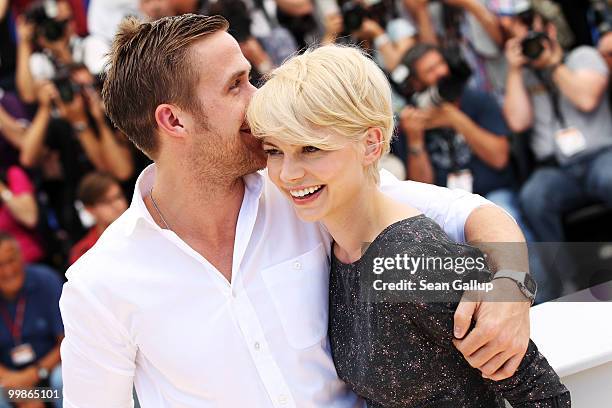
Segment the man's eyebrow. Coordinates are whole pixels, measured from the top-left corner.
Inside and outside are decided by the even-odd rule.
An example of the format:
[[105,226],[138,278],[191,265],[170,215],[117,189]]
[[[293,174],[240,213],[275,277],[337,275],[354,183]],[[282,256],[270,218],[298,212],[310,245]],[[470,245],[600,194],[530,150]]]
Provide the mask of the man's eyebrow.
[[226,83],[226,86],[230,87],[232,83],[238,78],[246,74],[246,75],[250,74],[252,67],[250,63],[249,64],[248,69],[244,69],[234,72]]

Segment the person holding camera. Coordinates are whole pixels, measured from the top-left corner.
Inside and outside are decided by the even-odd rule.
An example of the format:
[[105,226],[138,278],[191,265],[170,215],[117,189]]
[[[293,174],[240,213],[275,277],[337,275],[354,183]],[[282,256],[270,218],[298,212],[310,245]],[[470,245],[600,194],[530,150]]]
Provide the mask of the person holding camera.
[[[499,205],[511,214],[517,221],[528,241],[532,240],[533,236],[519,208],[514,175],[509,163],[510,147],[507,137],[509,133],[500,109],[493,95],[466,87],[471,71],[456,51],[447,51],[447,58],[435,45],[419,44],[407,52],[402,62],[410,74],[403,82],[403,92],[412,91],[411,105],[404,107],[400,113],[400,127],[407,139],[408,149],[407,171],[409,179],[454,188],[459,188],[482,195]],[[393,72],[392,77],[397,78],[397,72]]]
[[102,102],[98,93],[93,87],[93,78],[84,66],[74,67],[65,80],[58,82],[44,81],[38,88],[38,109],[30,125],[23,136],[23,142],[20,153],[20,164],[27,168],[37,169],[41,172],[42,188],[48,195],[50,205],[55,211],[61,226],[72,236],[80,236],[83,230],[75,209],[76,190],[81,177],[93,170],[106,171],[122,181],[128,180],[132,176],[133,170],[132,154],[122,135],[115,132],[107,120]]
[[537,168],[524,185],[520,195],[520,202],[538,239],[551,242],[565,241],[562,218],[566,212],[594,201],[600,201],[612,207],[612,119],[606,94],[609,78],[609,69],[604,60],[594,47],[580,46],[566,55],[557,41],[555,26],[538,12],[528,11],[527,15],[517,16],[512,27],[513,38],[507,42],[506,55],[510,66],[507,78],[506,94],[503,111],[510,128],[516,132],[523,132],[531,128],[530,145],[536,160]]
[[43,80],[53,80],[63,68],[78,63],[85,64],[94,75],[102,72],[104,60],[104,55],[108,50],[108,46],[101,41],[91,36],[82,38],[77,35],[70,3],[65,0],[34,2],[23,15],[18,16],[16,21],[17,39],[16,87],[22,100],[27,103],[36,103],[37,88]]
[[416,43],[417,29],[407,20],[396,16],[393,3],[386,0],[350,0],[341,4],[341,12],[337,14],[333,13],[326,16],[325,25],[325,33],[321,42],[325,44],[330,44],[342,37],[341,42],[356,43],[368,50],[372,50],[375,59],[379,66],[388,71],[392,71],[399,63],[405,52]]

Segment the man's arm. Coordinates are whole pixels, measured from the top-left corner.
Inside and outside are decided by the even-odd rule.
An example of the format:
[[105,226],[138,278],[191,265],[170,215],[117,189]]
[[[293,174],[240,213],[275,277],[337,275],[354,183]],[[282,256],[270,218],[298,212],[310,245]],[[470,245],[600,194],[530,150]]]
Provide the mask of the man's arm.
[[[436,186],[408,181],[400,182],[387,172],[381,172],[381,190],[392,197],[417,208],[438,223],[451,238],[458,242],[483,243],[500,243],[500,245],[487,252],[489,264],[493,271],[508,267],[514,269],[522,267],[525,272],[528,264],[525,251],[519,252],[504,250],[503,243],[525,243],[524,237],[515,221],[503,210],[482,197],[459,190],[453,190]],[[464,297],[455,314],[455,337],[463,338],[468,329],[473,318],[477,323],[466,338],[454,343],[470,364],[479,369],[490,379],[499,380],[510,377],[516,370],[526,352],[529,340],[529,310],[530,304],[518,288],[515,282],[505,279],[493,280],[493,288],[482,301],[470,301],[469,295]],[[525,299],[521,302],[490,301],[496,299]]]
[[522,50],[519,39],[513,38],[507,41],[505,52],[506,58],[508,62],[508,72],[506,82],[506,93],[503,106],[503,114],[510,129],[515,132],[522,132],[528,129],[532,126],[534,118],[530,98],[524,83],[522,70],[527,61],[522,54]]
[[574,58],[581,61],[581,64],[591,64],[594,68],[580,68],[574,69],[562,62],[563,52],[558,42],[554,41],[552,47],[552,55],[550,61],[553,70],[552,75],[553,81],[563,95],[570,100],[575,107],[582,111],[587,113],[592,111],[598,107],[607,88],[609,74],[605,62],[593,48],[591,53],[583,52]]
[[433,167],[426,149],[425,140],[425,132],[424,125],[426,118],[422,111],[410,106],[405,106],[400,113],[400,126],[406,135],[409,152],[407,159],[407,171],[408,179],[420,182],[433,184],[435,175]]
[[68,272],[69,280],[64,286],[60,302],[60,307],[65,330],[65,337],[61,346],[64,404],[65,408],[131,408],[133,404],[132,392],[135,367],[136,347],[131,340],[126,330],[102,304],[86,289],[84,284],[73,278],[81,272],[73,268]]

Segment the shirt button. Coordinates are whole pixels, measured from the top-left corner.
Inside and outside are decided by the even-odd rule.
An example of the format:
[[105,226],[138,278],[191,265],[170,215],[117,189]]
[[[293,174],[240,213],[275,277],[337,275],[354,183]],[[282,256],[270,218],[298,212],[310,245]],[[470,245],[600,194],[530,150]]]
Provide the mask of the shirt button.
[[288,401],[288,400],[287,396],[283,394],[278,397],[278,402],[282,405],[286,405]]
[[255,342],[254,345],[254,349],[257,351],[259,351],[261,347],[260,348],[260,344],[259,342]]
[[293,263],[293,268],[295,269],[299,269],[297,270],[301,269],[301,265],[302,266],[300,262],[297,261]]

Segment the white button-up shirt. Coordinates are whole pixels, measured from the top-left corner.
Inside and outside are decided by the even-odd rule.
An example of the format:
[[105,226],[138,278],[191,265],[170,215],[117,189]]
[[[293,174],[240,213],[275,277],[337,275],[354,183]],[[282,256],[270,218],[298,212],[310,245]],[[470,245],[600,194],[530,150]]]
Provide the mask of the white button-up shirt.
[[[320,224],[303,222],[297,218],[292,205],[264,174],[256,173],[244,177],[246,188],[237,223],[231,283],[203,257],[171,231],[162,229],[154,222],[143,201],[154,181],[155,169],[153,164],[140,175],[130,208],[106,230],[94,247],[69,269],[60,304],[65,330],[61,351],[63,365],[64,403],[65,408],[131,408],[133,383],[143,407],[220,407],[224,408],[265,407],[362,407],[362,401],[337,377],[327,337],[329,258],[332,240]],[[399,182],[389,174],[383,174],[381,188],[386,193],[419,209],[440,224],[453,239],[463,241],[464,221],[473,209],[489,202],[478,196],[415,182]]]

